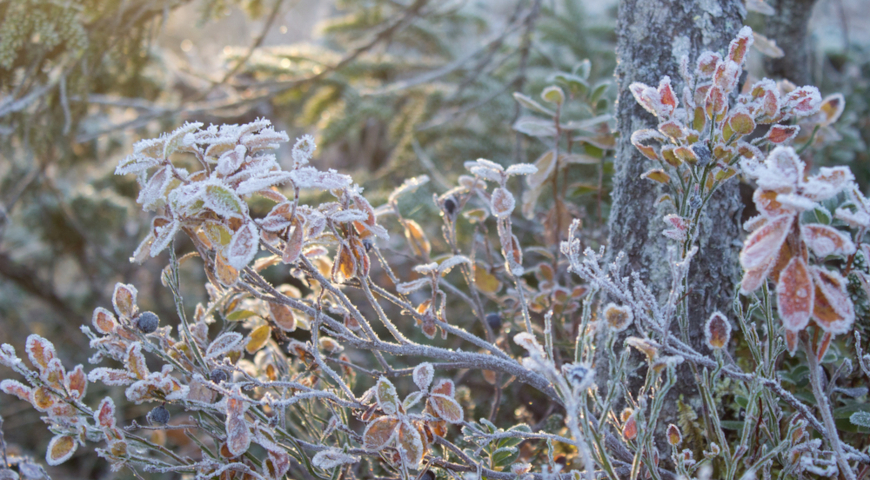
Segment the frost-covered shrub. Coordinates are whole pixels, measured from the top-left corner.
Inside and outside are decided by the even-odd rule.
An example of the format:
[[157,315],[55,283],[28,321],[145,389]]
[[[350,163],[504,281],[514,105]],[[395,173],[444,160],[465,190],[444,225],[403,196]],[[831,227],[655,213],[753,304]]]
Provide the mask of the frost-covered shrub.
[[[659,121],[658,129],[635,132],[632,141],[655,166],[643,176],[664,186],[671,283],[649,286],[635,273],[585,245],[580,221],[573,222],[559,252],[523,244],[514,229],[516,178],[525,177],[533,191],[575,159],[559,153],[561,88],[546,88],[541,96],[555,111],[527,97],[517,97],[527,109],[554,116],[555,148],[535,163],[506,166],[483,158],[467,163],[454,188],[435,196],[447,251],[435,252],[424,227],[402,215],[398,201],[427,182],[425,176],[407,180],[375,209],[349,175],[316,168],[314,139],[297,139],[288,158],[279,161],[274,150],[290,139],[267,121],[208,127],[193,122],[157,139],[139,141],[115,173],[138,176],[141,207],[154,214],[152,228],[130,260],[141,263],[170,252],[162,280],[175,299],[177,320],[140,310],[136,286],[117,283],[110,305],[96,307],[87,334],[96,368],[64,367],[52,342],[34,334],[25,343],[29,365],[7,344],[0,346],[0,362],[25,379],[3,379],[0,388],[39,409],[54,436],[47,449],[46,462],[57,466],[88,442],[106,442],[96,451],[116,469],[211,478],[391,477],[540,478],[764,478],[862,477],[870,464],[866,440],[850,432],[870,428],[865,404],[870,358],[862,353],[860,336],[845,341],[856,316],[846,279],[870,285],[864,236],[870,224],[870,207],[846,167],[828,168],[810,176],[792,143],[801,127],[786,122],[815,116],[824,104],[814,86],[785,90],[766,79],[734,95],[752,37],[748,27],[732,42],[728,54],[704,53],[692,71],[684,60],[682,96],[665,77],[657,88],[635,83],[631,92]],[[714,190],[741,174],[758,185],[754,198],[760,214],[749,221],[741,261],[745,274],[731,312],[715,312],[707,319],[692,319],[686,298],[689,268],[697,254],[698,219]],[[533,389],[562,413],[536,427],[473,417],[458,371],[480,372],[498,393],[512,381]],[[691,366],[704,416],[685,405],[677,422],[658,430],[659,413],[683,363]],[[116,402],[109,396],[97,402],[85,395],[90,384],[123,387],[125,402],[149,405],[148,424],[119,425]],[[189,306],[182,296],[180,270],[200,261],[207,276],[208,303]],[[173,451],[148,433],[180,429],[197,447],[197,456]],[[613,356],[606,386],[599,383],[592,364],[600,350]],[[394,257],[396,223],[404,234],[413,269]],[[697,351],[688,342],[688,329],[703,325],[708,351]],[[296,283],[274,286],[266,279],[274,268],[290,272]],[[520,129],[550,128],[546,121],[527,119],[515,126]],[[645,377],[640,390],[628,391],[630,374]],[[20,461],[16,472],[0,470],[6,477],[36,470]],[[467,246],[458,231],[471,225],[475,232]],[[624,331],[631,331],[619,355],[614,346]],[[440,347],[438,333],[462,347]],[[771,125],[764,136],[753,134],[759,124]],[[603,344],[595,342],[595,330],[607,331]],[[538,191],[522,205],[534,210]],[[531,267],[530,254],[549,259]],[[251,205],[269,202],[267,214]],[[396,368],[399,357],[414,366]]]

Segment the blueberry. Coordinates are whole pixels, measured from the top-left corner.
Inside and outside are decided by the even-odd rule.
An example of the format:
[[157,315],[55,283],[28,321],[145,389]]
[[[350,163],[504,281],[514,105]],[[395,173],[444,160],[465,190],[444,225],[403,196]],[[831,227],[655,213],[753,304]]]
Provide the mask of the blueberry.
[[502,320],[498,312],[493,312],[485,315],[485,320],[490,327],[494,331],[499,331],[502,325]]
[[367,238],[362,241],[364,247],[367,252],[371,250],[373,248],[374,244],[373,240],[369,239],[371,238]]
[[702,198],[697,194],[693,194],[689,201],[689,205],[693,210],[697,210],[698,209],[702,206],[703,202]]
[[225,370],[219,369],[214,369],[209,376],[211,381],[217,384],[228,381],[228,376]]
[[712,158],[711,152],[709,148],[705,145],[701,144],[696,144],[691,147],[698,159],[698,166],[702,167],[706,166]]
[[152,312],[141,312],[136,319],[135,323],[138,329],[144,333],[148,334],[153,332],[157,329],[159,322],[157,315]]
[[150,421],[157,424],[165,425],[169,422],[170,418],[170,414],[166,408],[162,404],[152,410],[147,416]]

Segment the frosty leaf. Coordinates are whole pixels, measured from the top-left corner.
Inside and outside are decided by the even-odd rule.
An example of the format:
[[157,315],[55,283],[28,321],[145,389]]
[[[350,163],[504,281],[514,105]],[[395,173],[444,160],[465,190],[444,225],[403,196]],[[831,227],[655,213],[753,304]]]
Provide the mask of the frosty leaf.
[[48,367],[50,361],[56,357],[56,351],[53,344],[44,338],[35,334],[30,334],[26,340],[25,349],[31,363],[42,371]]
[[42,386],[31,390],[31,401],[34,408],[41,412],[45,412],[55,404],[55,397],[46,386]]
[[530,136],[548,138],[556,135],[556,128],[552,120],[546,120],[535,117],[528,116],[526,117],[522,117],[515,122],[512,126],[513,129],[519,132]]
[[399,421],[397,418],[390,416],[383,416],[377,418],[367,426],[363,434],[363,448],[368,451],[379,451],[390,444],[397,432],[396,432]]
[[741,265],[748,271],[764,266],[774,258],[785,240],[790,230],[794,218],[789,215],[785,215],[773,219],[761,228],[752,233],[746,241],[740,256]]
[[491,199],[491,213],[498,218],[504,218],[509,217],[515,207],[516,202],[512,194],[504,188],[498,187],[493,191]]
[[795,89],[787,95],[784,101],[786,108],[791,109],[796,117],[808,116],[817,112],[821,103],[821,96],[817,87],[811,86],[804,86]]
[[418,223],[412,220],[407,220],[403,222],[405,236],[409,243],[415,255],[422,257],[428,257],[431,251],[431,245],[423,230]]
[[92,319],[92,323],[98,333],[104,334],[108,334],[114,331],[115,327],[117,326],[117,322],[113,314],[106,309],[98,306],[94,311]]
[[342,465],[356,463],[359,461],[359,457],[347,454],[335,448],[330,448],[319,452],[312,457],[311,461],[314,466],[330,471]]
[[721,57],[716,53],[709,51],[705,51],[698,57],[697,64],[697,69],[696,71],[699,76],[703,78],[710,78],[715,71],[716,67],[721,60]]
[[[794,209],[781,203],[777,200],[779,193],[774,190],[767,190],[759,188],[754,191],[753,200],[761,215],[758,219],[762,220],[766,218],[774,218],[783,215],[789,215],[795,213]],[[745,228],[749,231],[754,230],[754,228]]]
[[455,267],[461,264],[471,265],[471,261],[466,257],[462,255],[455,255],[448,258],[441,262],[438,266],[438,270],[441,275],[445,275],[451,271]]
[[193,142],[193,137],[188,137],[187,135],[199,129],[204,124],[197,122],[186,122],[184,125],[178,128],[166,136],[164,140],[164,145],[163,158],[168,158],[176,151],[183,147],[190,146]]
[[427,391],[433,380],[434,372],[433,366],[429,362],[418,365],[413,371],[413,380],[414,382],[420,390]]
[[0,364],[10,368],[14,368],[22,362],[17,356],[14,347],[8,344],[4,344],[0,345]]
[[147,367],[146,360],[142,352],[142,345],[138,342],[134,342],[128,347],[125,361],[125,365],[128,371],[136,377],[140,379],[145,379],[150,373]]
[[539,103],[531,98],[518,92],[514,92],[513,95],[514,99],[522,106],[529,109],[545,115],[552,116],[556,113],[550,109],[543,106]]
[[136,153],[133,153],[124,158],[115,169],[115,175],[140,174],[148,169],[156,166],[160,164],[160,160],[144,155]]
[[548,180],[555,169],[555,152],[552,150],[548,150],[535,161],[536,172],[530,175],[526,179],[527,185],[532,188],[538,187]]
[[810,249],[818,256],[823,258],[829,255],[849,255],[855,252],[855,246],[848,236],[831,227],[819,224],[803,225],[801,229],[805,241]]
[[619,306],[613,303],[608,303],[604,309],[604,318],[610,328],[615,332],[621,332],[627,329],[633,320],[633,312],[629,307],[623,306]]
[[404,282],[397,285],[396,288],[397,292],[401,294],[406,295],[415,291],[431,283],[431,279],[425,277],[409,282]]
[[304,243],[304,229],[300,226],[296,226],[291,234],[290,234],[282,252],[282,261],[285,263],[292,263],[296,262],[301,254]]
[[367,220],[368,216],[365,212],[355,209],[347,209],[334,212],[328,216],[333,222],[338,223],[363,222]]
[[92,369],[88,374],[88,380],[91,382],[100,382],[106,385],[113,386],[125,386],[131,384],[135,379],[130,373],[125,370],[107,368],[103,367]]
[[253,354],[263,347],[267,343],[271,336],[271,328],[267,325],[261,325],[252,331],[249,335],[245,348],[249,354]]
[[793,331],[799,331],[807,326],[813,310],[815,290],[808,266],[801,257],[794,257],[780,274],[776,289],[779,315],[786,329]]
[[393,415],[398,411],[399,399],[395,388],[391,382],[384,377],[380,377],[377,383],[376,390],[377,401],[380,408],[388,415]]
[[817,175],[810,177],[804,186],[804,195],[813,200],[825,200],[833,197],[843,190],[848,188],[854,180],[854,176],[848,167],[822,167]]
[[227,263],[236,270],[241,270],[249,264],[257,254],[259,247],[259,233],[255,223],[252,221],[248,221],[234,234],[226,252]]
[[713,85],[708,92],[705,101],[705,110],[708,118],[712,118],[716,115],[723,113],[727,107],[727,96],[721,87],[717,85]]
[[[753,32],[753,45],[761,54],[771,58],[781,58],[784,56],[784,52],[777,44],[776,40],[767,37],[756,32]],[[753,0],[757,4],[763,4],[758,0]]]
[[119,315],[130,318],[134,315],[137,301],[137,290],[133,285],[117,283],[114,290],[112,303],[116,312]]
[[787,126],[785,125],[773,125],[765,136],[764,138],[775,144],[780,144],[788,142],[794,139],[800,131],[800,127],[796,125]]
[[206,351],[206,358],[213,359],[226,354],[232,351],[239,350],[244,338],[239,332],[226,332],[215,339],[209,346]]
[[255,176],[241,182],[236,189],[237,195],[246,195],[265,190],[271,187],[286,183],[291,180],[291,176],[290,172],[274,171]]
[[68,460],[73,454],[77,447],[77,443],[73,437],[69,436],[61,436],[59,435],[52,438],[47,448],[46,457],[46,462],[52,466],[56,466]]
[[397,446],[401,451],[401,455],[407,463],[408,468],[416,469],[422,459],[424,452],[424,447],[422,439],[417,429],[410,423],[406,421],[402,421],[398,429]]
[[681,140],[685,138],[688,134],[688,130],[685,125],[680,122],[676,120],[672,120],[667,122],[661,123],[658,128],[660,132],[669,137],[675,140]]
[[29,402],[32,402],[31,396],[32,392],[31,388],[15,380],[9,379],[0,380],[0,391],[9,395],[15,396],[21,400]]
[[672,116],[679,103],[675,95],[671,86],[671,81],[670,77],[666,75],[660,81],[657,92],[662,108],[661,113],[666,117]]
[[814,300],[813,319],[823,331],[833,334],[847,333],[854,320],[854,307],[846,289],[846,282],[838,272],[828,270],[814,265],[811,270],[814,283],[816,287]]
[[630,84],[629,89],[637,102],[645,109],[654,115],[659,116],[659,112],[663,110],[658,91],[654,88],[639,82]]
[[169,183],[173,178],[170,166],[167,166],[156,171],[140,191],[136,202],[143,206],[144,211],[152,211],[164,203],[163,196]]
[[[251,441],[251,434],[248,423],[245,419],[245,406],[244,402],[236,398],[230,397],[227,400],[227,417],[226,421],[227,443],[227,448],[233,456],[239,456],[245,453],[249,449]],[[234,395],[241,395],[240,391],[237,389]]]
[[222,253],[217,253],[215,260],[215,275],[222,284],[228,286],[233,285],[238,280],[239,274],[238,270],[230,266]]
[[229,176],[238,170],[244,162],[246,158],[247,148],[242,145],[236,145],[234,149],[227,151],[220,155],[215,171],[217,173],[222,176]]
[[97,410],[94,414],[94,421],[104,429],[110,429],[114,428],[116,424],[115,411],[115,406],[113,400],[109,397],[105,397],[101,402]]
[[225,218],[242,218],[246,210],[240,197],[228,186],[216,180],[206,186],[203,194],[204,206],[208,208],[218,215]]
[[651,129],[642,129],[632,133],[631,138],[631,142],[643,155],[652,160],[658,160],[658,155],[654,147],[647,144],[652,141],[664,142],[666,138],[663,135],[656,131]]
[[849,418],[850,423],[857,426],[868,428],[870,428],[870,413],[862,411],[851,414]]
[[[751,116],[745,108],[737,107],[730,113],[728,121],[728,127],[732,133],[739,137],[747,135],[751,133],[755,130],[756,126],[755,122]],[[725,135],[727,141],[730,139],[732,135]]]
[[455,393],[455,387],[453,381],[448,379],[439,379],[431,390],[431,394],[439,394],[448,396],[453,397]]
[[463,419],[463,411],[461,406],[452,397],[440,394],[432,394],[429,399],[430,404],[438,415],[441,418],[451,423],[460,423]]
[[157,235],[150,247],[150,256],[155,257],[170,245],[176,234],[181,229],[181,223],[178,221],[172,221],[171,223],[158,227],[157,228]]
[[520,164],[516,164],[511,166],[505,171],[506,175],[510,176],[517,175],[531,175],[537,172],[537,169],[534,165],[522,163]]
[[77,365],[72,371],[67,374],[66,379],[66,388],[69,393],[71,398],[76,399],[82,399],[85,395],[88,381],[83,369],[82,365]]
[[669,184],[670,176],[661,169],[652,169],[640,175],[642,178],[646,178],[666,185]]
[[822,124],[824,126],[830,125],[839,119],[844,110],[845,104],[843,94],[839,93],[826,97],[822,102],[820,106],[820,110],[824,117]]
[[303,167],[290,172],[290,176],[295,186],[301,189],[314,189],[327,191],[334,190],[341,190],[350,187],[352,183],[351,177],[341,174],[331,169],[327,171],[319,171],[313,167]]
[[406,397],[402,404],[403,410],[407,412],[409,410],[418,403],[424,397],[424,392],[420,391],[416,391],[418,392],[413,392]]
[[730,42],[728,57],[734,62],[738,64],[743,64],[747,53],[750,47],[752,46],[754,38],[752,29],[748,26],[744,26],[738,33],[735,39]]

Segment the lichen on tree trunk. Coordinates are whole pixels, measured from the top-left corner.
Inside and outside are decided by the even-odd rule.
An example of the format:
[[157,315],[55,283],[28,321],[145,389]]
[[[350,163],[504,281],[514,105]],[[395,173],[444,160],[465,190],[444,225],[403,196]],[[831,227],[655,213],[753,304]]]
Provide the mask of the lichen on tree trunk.
[[[667,213],[654,203],[663,190],[655,183],[639,177],[653,165],[629,143],[632,132],[644,128],[655,128],[657,121],[637,103],[628,88],[633,81],[657,86],[661,77],[669,74],[677,92],[682,91],[679,67],[681,56],[688,55],[691,66],[701,51],[710,50],[726,53],[728,44],[742,26],[745,10],[740,0],[696,0],[692,1],[624,0],[619,7],[617,31],[618,36],[616,77],[618,84],[617,123],[620,136],[617,144],[612,208],[609,226],[609,250],[611,257],[622,250],[626,255],[625,272],[638,272],[658,294],[666,294],[670,284],[670,272],[666,263],[667,240],[661,233],[665,225],[661,218]],[[730,312],[735,283],[739,280],[740,219],[741,203],[736,182],[731,182],[718,191],[707,205],[702,221],[698,245],[700,250],[691,269],[689,298],[691,343],[703,352],[703,324],[713,311]],[[668,401],[659,424],[667,425],[676,415],[676,398],[693,396],[693,381],[685,377],[671,392],[674,401]],[[596,361],[597,378],[606,379],[609,359],[602,355]],[[641,377],[636,384],[627,386],[634,394],[642,383]],[[692,374],[686,367],[680,376]]]

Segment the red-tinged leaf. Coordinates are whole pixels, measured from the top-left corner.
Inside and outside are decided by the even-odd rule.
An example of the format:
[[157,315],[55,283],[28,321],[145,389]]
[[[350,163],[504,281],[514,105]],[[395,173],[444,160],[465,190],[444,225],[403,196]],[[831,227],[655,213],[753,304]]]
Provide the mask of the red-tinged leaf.
[[132,383],[136,380],[128,371],[124,370],[100,367],[89,372],[88,377],[89,381],[94,382],[100,382],[112,386],[124,386]]
[[719,86],[714,86],[710,88],[705,101],[705,111],[708,118],[712,118],[724,112],[727,106],[727,98]]
[[513,195],[506,189],[499,187],[493,190],[491,198],[491,207],[492,215],[498,218],[505,218],[509,216],[515,208],[516,202]]
[[128,285],[120,283],[117,283],[113,295],[113,305],[117,314],[124,317],[131,318],[134,316],[137,302],[137,289],[132,285]]
[[712,314],[705,325],[705,337],[707,345],[712,349],[716,350],[724,348],[730,340],[731,326],[727,319],[722,313],[717,311]]
[[110,429],[115,428],[116,423],[115,410],[115,406],[113,400],[109,397],[105,397],[101,402],[97,410],[94,415],[94,421],[104,429]]
[[29,387],[15,380],[5,379],[0,382],[0,390],[6,394],[15,396],[21,400],[29,402],[32,402],[32,389]]
[[797,349],[799,332],[797,331],[785,330],[786,345],[790,356],[794,356]]
[[388,415],[394,415],[398,410],[398,406],[400,402],[394,385],[384,377],[380,377],[377,383],[377,387],[376,391],[378,406]]
[[678,104],[677,98],[672,89],[669,76],[664,76],[660,81],[657,91],[660,102],[662,106],[662,113],[667,116],[672,115]]
[[765,138],[775,144],[781,144],[790,141],[796,137],[799,132],[800,127],[796,125],[772,125]]
[[816,349],[817,361],[821,362],[830,345],[833,335],[829,332],[825,332],[820,340],[818,345]]
[[357,265],[351,250],[350,246],[345,243],[341,243],[338,248],[337,257],[335,261],[335,265],[337,268],[336,273],[340,273],[345,279],[351,279],[356,275]]
[[403,450],[402,456],[407,463],[406,466],[415,470],[422,459],[424,452],[424,446],[423,441],[418,431],[413,425],[406,421],[402,421],[398,430],[397,446]]
[[459,403],[450,396],[439,394],[432,394],[429,399],[430,404],[439,417],[450,423],[460,423],[463,419],[463,411]]
[[790,215],[795,213],[794,209],[779,202],[776,197],[781,193],[774,190],[767,190],[759,188],[754,191],[753,200],[758,210],[767,218],[775,218],[784,215]]
[[632,440],[637,437],[638,429],[636,417],[635,415],[631,415],[625,423],[623,427],[622,432],[623,437],[627,440]]
[[801,229],[804,239],[808,247],[819,257],[823,258],[829,255],[849,255],[855,252],[855,246],[848,236],[833,228],[825,225],[817,224],[803,225]]
[[396,417],[388,416],[383,416],[376,419],[367,426],[363,434],[363,448],[368,451],[379,451],[390,444],[397,432],[396,432],[399,421]]
[[730,42],[728,57],[734,62],[738,64],[743,64],[748,51],[753,42],[753,33],[750,27],[744,26],[740,31],[735,39]]
[[[251,441],[251,434],[248,423],[245,419],[245,415],[246,405],[243,401],[233,397],[227,397],[227,418],[226,422],[227,442],[227,447],[231,455],[235,457],[242,455],[249,449]],[[241,396],[240,390],[236,389],[234,396]]]
[[434,368],[429,362],[418,365],[413,372],[413,380],[414,382],[420,390],[427,391],[432,382],[434,374]]
[[206,351],[206,358],[212,359],[229,353],[235,350],[241,350],[244,338],[239,332],[226,332],[215,339],[209,346]]
[[654,115],[658,116],[661,112],[663,106],[657,90],[649,86],[639,82],[630,84],[629,89],[638,103],[645,109]]
[[277,480],[283,479],[291,467],[290,455],[284,452],[275,452],[270,450],[268,453],[267,466],[271,478]]
[[40,336],[32,333],[27,339],[25,347],[28,357],[33,365],[42,370],[48,367],[49,362],[56,357],[56,351],[52,343]]
[[77,443],[73,437],[69,436],[54,436],[47,447],[46,457],[46,461],[49,465],[54,466],[61,464],[70,458],[77,448]]
[[671,146],[665,146],[661,148],[661,155],[668,164],[674,167],[681,166],[682,162],[675,154],[675,147]]
[[431,251],[431,245],[425,233],[418,223],[412,220],[405,220],[403,223],[405,236],[409,243],[415,255],[422,257],[428,257]]
[[654,141],[663,142],[665,141],[665,137],[655,130],[647,129],[635,131],[630,138],[631,142],[643,155],[652,160],[658,160],[658,155],[654,147],[647,143]]
[[753,270],[764,266],[768,263],[774,261],[776,255],[787,237],[795,217],[786,215],[773,219],[764,226],[752,233],[745,243],[742,251],[740,257],[741,264],[745,270]]
[[41,386],[31,391],[31,402],[36,409],[42,412],[47,411],[51,406],[55,404],[55,397],[46,386]]
[[779,282],[779,277],[781,273],[786,267],[792,258],[799,257],[808,265],[809,251],[806,247],[805,243],[795,239],[795,241],[788,241],[784,242],[778,254],[775,262],[773,262],[773,267],[769,274],[769,278],[775,282]]
[[660,132],[669,137],[676,140],[681,140],[685,138],[688,134],[688,129],[680,121],[673,120],[660,124],[658,128]]
[[293,263],[297,261],[302,251],[304,236],[304,231],[302,226],[296,226],[286,241],[282,254],[282,261],[286,264]]
[[804,192],[804,196],[814,201],[824,200],[831,198],[843,190],[848,188],[853,184],[854,176],[848,167],[822,167],[817,175],[811,176],[805,185]]
[[843,112],[845,104],[843,94],[838,93],[826,97],[822,102],[820,106],[820,110],[824,115],[823,125],[827,126],[837,121]]
[[274,323],[282,330],[286,332],[293,332],[297,327],[296,318],[292,311],[288,306],[271,302],[268,302],[269,312],[270,310],[270,316]]
[[56,358],[54,358],[49,361],[48,367],[41,372],[40,378],[45,382],[55,389],[62,390],[65,383],[65,379],[66,373],[61,361]]
[[125,363],[127,370],[140,380],[145,379],[150,373],[147,367],[146,360],[142,352],[142,345],[138,342],[134,342],[128,348]]
[[811,271],[816,288],[815,293],[815,303],[813,311],[813,318],[816,324],[824,331],[834,334],[840,334],[848,332],[854,320],[854,308],[846,288],[846,282],[839,273],[815,266]]
[[92,323],[99,334],[107,334],[112,333],[117,325],[117,322],[113,314],[106,309],[98,306],[94,311],[92,319]]
[[219,252],[215,257],[215,274],[218,279],[223,285],[230,286],[234,284],[239,279],[239,274],[238,270],[229,265],[225,257]]
[[706,51],[699,56],[697,62],[697,71],[700,77],[708,78],[712,76],[715,71],[717,64],[722,60],[721,56],[714,52]]
[[803,259],[795,256],[782,271],[776,288],[778,309],[780,317],[786,329],[797,332],[805,328],[808,324],[813,311],[815,288],[813,284],[809,268]]
[[259,233],[255,223],[249,221],[240,228],[233,236],[226,253],[227,263],[236,270],[241,270],[251,262],[258,252],[259,246]]
[[672,446],[677,446],[681,444],[682,440],[682,435],[678,427],[673,424],[669,424],[667,431],[667,435],[668,443]]
[[804,86],[795,89],[788,94],[785,100],[786,107],[791,109],[796,116],[806,116],[814,114],[818,109],[821,103],[821,97],[818,88],[813,86]]
[[66,384],[67,390],[70,394],[71,398],[76,399],[80,399],[84,397],[86,392],[88,380],[86,375],[84,372],[82,365],[77,365],[66,377]]
[[765,120],[773,120],[779,115],[780,107],[780,99],[777,90],[775,89],[765,91],[762,98],[760,112]]
[[731,129],[738,137],[747,135],[751,133],[755,130],[756,126],[755,122],[747,111],[745,109],[741,110],[735,110],[729,117],[728,123]]
[[448,396],[453,397],[455,393],[455,389],[453,381],[448,379],[439,379],[435,384],[431,391],[432,394],[439,394]]

